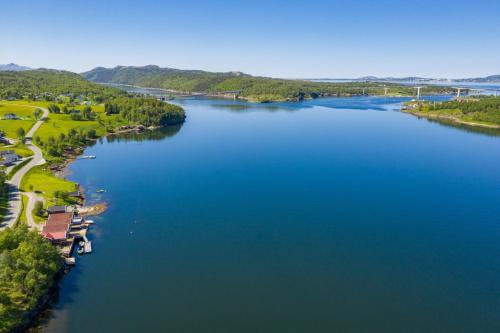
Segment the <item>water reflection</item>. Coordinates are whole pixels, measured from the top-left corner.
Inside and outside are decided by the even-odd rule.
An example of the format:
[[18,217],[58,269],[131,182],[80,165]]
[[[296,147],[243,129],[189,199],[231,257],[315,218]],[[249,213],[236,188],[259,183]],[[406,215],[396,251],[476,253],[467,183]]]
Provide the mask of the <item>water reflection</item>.
[[457,123],[450,120],[444,119],[434,119],[416,116],[420,119],[424,119],[432,123],[436,123],[442,126],[455,128],[459,130],[465,131],[471,133],[482,134],[490,136],[496,136],[494,137],[500,136],[500,129],[490,128],[470,125]]
[[172,137],[176,135],[181,129],[183,124],[178,124],[169,126],[155,130],[148,130],[141,132],[129,132],[110,135],[105,138],[108,143],[119,142],[128,142],[133,141],[137,142],[146,141],[159,141],[164,139],[168,137]]

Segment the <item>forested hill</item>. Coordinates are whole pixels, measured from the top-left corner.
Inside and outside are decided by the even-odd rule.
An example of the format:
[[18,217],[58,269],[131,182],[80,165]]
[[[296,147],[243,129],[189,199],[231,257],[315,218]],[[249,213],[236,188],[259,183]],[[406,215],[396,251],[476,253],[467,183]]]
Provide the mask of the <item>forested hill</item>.
[[[192,70],[183,70],[168,68],[161,68],[157,66],[150,65],[145,67],[119,66],[112,68],[99,67],[81,74],[85,78],[94,82],[132,85],[144,87],[159,88],[185,92],[198,92],[212,94],[220,94],[231,91],[239,91],[242,98],[259,101],[290,100],[323,96],[348,96],[366,94],[384,94],[384,86],[390,87],[389,94],[411,95],[415,92],[411,87],[399,85],[384,84],[375,82],[327,83],[296,80],[277,79],[264,77],[257,77],[239,72],[231,72],[221,73]],[[448,88],[436,87],[429,87],[427,93],[443,93],[448,92]]]
[[[184,111],[181,107],[159,101],[151,97],[139,97],[128,93],[123,90],[87,81],[79,75],[71,72],[52,70],[29,70],[27,71],[0,71],[0,99],[12,100],[49,101],[54,103],[53,107],[48,109],[53,113],[69,113],[71,108],[82,103],[98,108],[98,104],[105,104],[108,108],[105,114],[104,120],[113,118],[116,123],[131,125],[138,125],[158,127],[181,123],[185,120]],[[88,115],[79,114],[65,115],[73,120],[86,121],[98,121],[96,113],[89,110]]]
[[79,75],[71,72],[63,71],[39,69],[41,70],[13,71],[0,71],[0,99],[12,98],[19,99],[26,97],[31,97],[32,99],[37,96],[48,94],[55,96],[63,94],[69,94],[82,95],[104,100],[108,98],[126,94],[122,91],[114,88],[108,87],[87,81]]

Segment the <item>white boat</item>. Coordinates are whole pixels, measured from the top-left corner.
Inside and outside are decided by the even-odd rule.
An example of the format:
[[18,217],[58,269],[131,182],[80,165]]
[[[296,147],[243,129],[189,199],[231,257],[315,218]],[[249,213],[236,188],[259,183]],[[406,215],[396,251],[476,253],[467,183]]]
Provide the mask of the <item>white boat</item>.
[[73,218],[72,223],[77,224],[81,224],[83,222],[83,218],[81,216],[77,216]]
[[84,222],[87,224],[94,224],[94,221],[92,220],[85,220]]
[[75,265],[76,263],[76,261],[74,257],[68,257],[70,258],[65,258],[65,263],[68,265]]
[[85,243],[84,241],[80,241],[79,244],[80,247],[84,247]]
[[77,250],[77,253],[81,255],[82,254],[84,253],[84,248],[83,247],[79,247]]

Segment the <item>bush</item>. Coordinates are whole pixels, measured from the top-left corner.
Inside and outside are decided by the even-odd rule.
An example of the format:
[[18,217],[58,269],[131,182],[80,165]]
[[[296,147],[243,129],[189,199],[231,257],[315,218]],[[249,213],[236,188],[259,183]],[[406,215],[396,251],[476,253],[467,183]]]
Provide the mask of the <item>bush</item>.
[[37,216],[42,217],[44,214],[43,204],[42,201],[36,201],[32,212]]

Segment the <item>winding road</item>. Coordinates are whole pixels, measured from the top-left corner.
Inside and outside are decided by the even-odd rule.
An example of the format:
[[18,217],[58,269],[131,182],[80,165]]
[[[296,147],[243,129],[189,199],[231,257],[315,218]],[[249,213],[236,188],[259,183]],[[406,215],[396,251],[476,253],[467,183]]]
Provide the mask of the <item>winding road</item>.
[[[41,109],[43,113],[42,117],[33,125],[26,135],[26,145],[34,154],[31,161],[20,169],[16,173],[7,183],[9,187],[9,208],[5,216],[3,221],[0,222],[0,230],[4,228],[13,226],[21,212],[22,202],[21,192],[19,190],[22,179],[26,173],[34,167],[45,163],[42,152],[39,148],[32,143],[32,138],[35,133],[43,123],[48,116],[49,112],[48,109],[40,107],[32,107]],[[34,207],[35,202],[39,200],[36,194],[27,192],[23,194],[28,196],[28,202],[26,212],[31,212]],[[31,213],[27,213],[27,219],[28,225],[33,228],[39,229],[40,227],[33,218]]]

